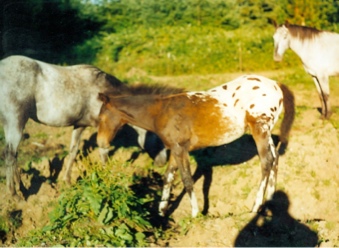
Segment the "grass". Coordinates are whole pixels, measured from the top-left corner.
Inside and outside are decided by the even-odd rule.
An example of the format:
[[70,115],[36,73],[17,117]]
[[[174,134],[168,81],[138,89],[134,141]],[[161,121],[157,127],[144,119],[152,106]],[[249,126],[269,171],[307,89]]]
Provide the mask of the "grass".
[[[210,192],[210,209],[214,212],[219,200],[225,202],[225,209],[219,210],[218,218],[234,218],[239,232],[250,221],[252,216],[247,215],[239,216],[244,210],[238,205],[245,206],[248,201],[250,206],[255,196],[258,181],[254,178],[260,175],[260,167],[258,157],[257,156],[244,163],[236,165],[220,164],[214,164],[213,175],[223,175],[223,182],[224,187],[222,192]],[[323,188],[319,189],[314,181],[320,179],[319,171],[312,167],[307,159],[308,155],[314,157],[316,152],[307,153],[303,150],[288,150],[281,163],[283,173],[278,175],[278,188],[288,192],[291,183],[305,175],[309,175],[308,183],[313,189],[311,193],[316,200],[323,200],[322,192]],[[138,190],[150,189],[149,185],[139,183],[145,178],[151,178],[155,180],[152,175],[156,174],[163,175],[165,168],[153,168],[151,160],[143,157],[135,162],[128,162],[124,160],[127,154],[137,152],[138,148],[120,148],[111,161],[107,171],[103,172],[105,180],[117,178],[122,180],[136,180],[144,189]],[[174,86],[182,86],[194,90],[207,89],[234,78],[243,73],[235,72],[230,74],[217,74],[174,76],[161,77],[145,75],[139,78],[135,76],[127,77],[128,81],[137,80],[144,80],[148,83],[160,82]],[[167,229],[152,229],[155,241],[168,240],[174,237],[183,237],[199,226],[203,226],[209,221],[213,220],[213,216],[201,216],[193,221],[189,216],[189,210],[184,218],[181,214],[176,216],[176,223],[170,222],[172,226]],[[281,78],[285,82],[296,92],[310,92],[315,95],[315,88],[311,80],[302,68],[298,67],[287,71],[275,70],[258,73],[277,79]],[[296,135],[291,137],[291,142],[298,143],[303,141],[297,136],[301,133],[312,136],[317,146],[322,144],[322,135],[315,130],[320,130],[329,122],[315,121],[311,128],[305,129],[302,119],[309,111],[315,115],[320,115],[315,109],[304,103],[297,106],[297,115],[295,125],[293,129]],[[26,163],[38,163],[40,158],[45,157],[51,159],[56,151],[50,150],[31,149],[31,141],[34,137],[36,143],[48,138],[49,132],[42,131],[22,143],[19,155],[21,166]],[[94,222],[83,220],[73,224],[81,226],[73,237],[84,235],[88,230],[95,232],[96,227],[88,229]],[[161,190],[153,185],[154,191],[145,196],[148,204],[153,206],[159,197]],[[193,171],[197,164],[196,159],[202,159],[206,162],[215,163],[206,156],[194,154],[190,159]],[[330,122],[337,130],[339,123],[339,108],[334,104],[334,114]],[[89,236],[81,240],[73,240],[79,243],[66,243],[70,245],[94,245],[88,241],[94,236]],[[318,187],[332,187],[333,185],[329,179],[323,179]],[[10,227],[1,218],[6,218],[0,215],[0,232],[2,228],[7,232]],[[91,163],[84,161],[86,171],[101,170],[93,167]],[[332,231],[336,222],[327,221],[326,228]],[[59,131],[55,138],[70,135],[67,131]],[[196,192],[201,191],[202,179],[196,183]],[[4,146],[3,132],[0,132],[0,146]],[[29,132],[34,133],[34,125],[29,124],[28,128]],[[177,176],[176,184],[181,186],[180,176]],[[238,192],[233,192],[239,184],[243,184]],[[318,106],[318,99],[308,100]],[[333,94],[339,93],[338,87],[334,87]],[[58,153],[67,150],[66,148],[58,148]],[[56,245],[58,243],[50,243],[43,241],[47,244]],[[229,158],[237,156],[234,152]],[[36,232],[35,237],[43,233]],[[41,246],[40,240],[36,238],[40,243],[34,243]],[[212,181],[212,185],[220,182]],[[332,147],[332,154],[336,149]],[[176,196],[179,189],[175,189]],[[76,187],[71,190],[80,190]],[[338,200],[335,205],[339,207]],[[106,233],[109,237],[112,233]],[[199,202],[200,207],[203,202]],[[64,236],[71,239],[72,237]]]
[[228,31],[221,28],[203,26],[199,27],[187,25],[188,26],[164,26],[160,28],[141,28],[130,30],[126,29],[125,32],[108,34],[101,41],[101,50],[97,55],[96,64],[101,68],[116,75],[120,78],[124,76],[136,68],[148,74],[161,76],[168,75],[179,75],[194,74],[203,75],[224,72],[230,73],[242,71],[244,72],[272,70],[296,66],[300,63],[293,53],[287,51],[283,62],[279,64],[274,62],[272,59],[273,48],[272,35],[274,31],[273,27],[259,30],[254,28],[250,29],[240,29],[233,31]]

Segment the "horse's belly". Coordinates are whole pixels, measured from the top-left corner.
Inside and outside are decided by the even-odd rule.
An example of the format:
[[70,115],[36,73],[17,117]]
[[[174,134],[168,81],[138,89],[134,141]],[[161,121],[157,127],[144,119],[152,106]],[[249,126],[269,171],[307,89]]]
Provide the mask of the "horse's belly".
[[193,132],[191,143],[192,147],[192,150],[211,146],[218,146],[229,143],[241,137],[244,133],[246,129],[245,124],[244,126],[244,121],[237,121],[237,118],[232,120],[227,120],[214,123],[211,123],[211,126],[209,128],[201,129],[196,129],[192,130]]
[[221,145],[230,143],[241,137],[244,133],[245,132],[245,128],[242,126],[237,126],[239,127],[235,127],[231,130],[228,130],[227,132],[220,136],[218,140],[216,141],[220,144],[217,145]]
[[97,122],[98,117],[102,103],[94,97],[90,98],[86,98],[80,95],[72,95],[61,98],[54,96],[48,98],[42,97],[36,99],[36,111],[37,121],[46,125],[59,127],[66,126],[95,126]]
[[39,110],[41,111],[37,111],[37,116],[35,121],[50,126],[61,127],[72,126],[76,123],[79,118],[74,115],[72,115],[65,113],[61,113],[58,111],[53,112],[43,111]]
[[[84,111],[81,107],[75,108],[68,108],[64,105],[60,105],[56,106],[54,104],[54,106],[37,108],[37,113],[36,118],[38,119],[34,121],[36,121],[44,124],[50,126],[60,127],[71,126],[90,126],[91,124],[84,121],[82,120],[85,120],[87,115],[89,115],[88,111]],[[85,123],[80,123],[83,122]]]

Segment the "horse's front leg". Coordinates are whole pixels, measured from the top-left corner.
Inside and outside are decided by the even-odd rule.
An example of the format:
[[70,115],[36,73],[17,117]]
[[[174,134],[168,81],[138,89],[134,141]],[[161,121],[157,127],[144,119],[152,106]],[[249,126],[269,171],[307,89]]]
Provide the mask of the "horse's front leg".
[[11,195],[19,198],[23,198],[23,197],[20,191],[20,181],[21,183],[20,174],[20,170],[17,164],[17,154],[18,156],[17,150],[21,140],[22,136],[22,131],[26,123],[27,119],[23,119],[21,123],[14,118],[8,120],[4,125],[4,131],[5,135],[6,145],[4,152],[6,171],[6,184],[9,191]]
[[11,144],[7,144],[4,151],[5,161],[6,167],[6,181],[7,187],[9,191],[12,196],[19,196],[20,189],[20,171],[17,165],[17,152],[16,148],[12,145]]
[[267,199],[271,199],[275,191],[276,183],[277,179],[278,161],[278,154],[274,145],[268,125],[264,123],[256,123],[252,129],[253,137],[255,141],[261,162],[261,166],[262,176],[260,185],[257,193],[255,202],[251,212],[258,212],[259,208],[263,203],[266,190],[267,190]]
[[323,75],[325,76],[312,76],[316,87],[318,92],[319,97],[321,102],[321,110],[322,118],[327,119],[329,119],[332,114],[330,102],[329,97],[330,97],[329,78],[330,77]]
[[66,167],[66,171],[64,176],[64,180],[69,184],[71,183],[71,178],[72,166],[75,160],[79,147],[81,136],[85,128],[86,127],[74,127],[74,129],[72,133],[72,136],[70,146],[70,152],[68,161]]
[[110,148],[110,140],[105,137],[99,137],[99,132],[97,138],[97,143],[99,148],[99,152],[100,158],[103,164],[106,164],[108,160],[108,155]]
[[177,170],[177,166],[173,157],[174,156],[170,156],[170,157],[167,169],[164,176],[163,190],[160,204],[159,205],[159,215],[161,216],[165,216],[166,211],[168,207],[168,204],[170,196],[172,184],[175,178],[175,174]]
[[196,217],[199,213],[199,209],[197,199],[194,190],[194,180],[193,182],[190,166],[188,149],[184,146],[177,146],[175,150],[171,150],[174,152],[176,161],[180,170],[181,175],[182,179],[185,189],[189,196],[192,209],[192,217]]

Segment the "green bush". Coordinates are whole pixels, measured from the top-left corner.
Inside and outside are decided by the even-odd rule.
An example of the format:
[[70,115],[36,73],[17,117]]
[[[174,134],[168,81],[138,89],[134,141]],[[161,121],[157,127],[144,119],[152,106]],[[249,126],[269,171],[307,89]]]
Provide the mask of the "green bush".
[[144,199],[138,198],[128,186],[131,184],[132,178],[120,173],[112,175],[108,169],[102,169],[98,166],[92,170],[86,172],[90,175],[82,178],[74,187],[64,189],[58,200],[58,204],[50,214],[50,224],[41,230],[37,230],[32,232],[18,243],[19,246],[42,246],[40,245],[53,246],[59,245],[66,246],[146,246],[148,243],[145,233],[151,228],[148,218],[149,214],[144,207]]

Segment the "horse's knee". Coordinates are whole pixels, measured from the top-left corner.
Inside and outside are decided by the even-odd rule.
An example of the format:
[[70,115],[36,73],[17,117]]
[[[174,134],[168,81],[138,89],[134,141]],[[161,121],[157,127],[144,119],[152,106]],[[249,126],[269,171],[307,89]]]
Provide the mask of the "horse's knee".
[[184,175],[182,179],[186,192],[190,194],[193,190],[193,183],[194,185],[192,177],[189,175],[185,176]]

